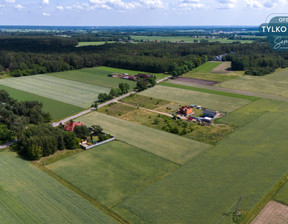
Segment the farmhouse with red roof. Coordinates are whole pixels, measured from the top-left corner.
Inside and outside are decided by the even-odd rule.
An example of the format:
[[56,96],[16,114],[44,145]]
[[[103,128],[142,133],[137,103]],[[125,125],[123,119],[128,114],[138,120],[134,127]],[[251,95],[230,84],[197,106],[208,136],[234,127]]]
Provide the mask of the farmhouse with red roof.
[[78,124],[78,122],[74,122],[70,121],[70,122],[65,124],[64,126],[64,130],[68,131],[72,131],[73,133],[75,126],[83,126],[81,125],[85,126],[85,125],[79,122]]

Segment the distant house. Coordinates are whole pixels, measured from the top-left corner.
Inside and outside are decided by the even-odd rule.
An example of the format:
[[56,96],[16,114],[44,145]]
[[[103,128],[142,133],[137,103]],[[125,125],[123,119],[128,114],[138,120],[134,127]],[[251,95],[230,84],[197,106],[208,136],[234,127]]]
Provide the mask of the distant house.
[[151,74],[147,74],[139,73],[135,76],[141,79],[147,79],[153,77],[153,75]]
[[193,109],[189,106],[182,106],[178,109],[177,113],[179,114],[188,115],[192,113],[193,111]]
[[206,110],[203,111],[203,117],[208,117],[214,119],[216,116],[217,112],[211,111],[206,109]]
[[73,122],[71,121],[67,123],[64,125],[64,130],[68,131],[72,131],[73,132],[75,127],[78,126],[85,126],[85,125],[79,122],[80,123],[76,122]]

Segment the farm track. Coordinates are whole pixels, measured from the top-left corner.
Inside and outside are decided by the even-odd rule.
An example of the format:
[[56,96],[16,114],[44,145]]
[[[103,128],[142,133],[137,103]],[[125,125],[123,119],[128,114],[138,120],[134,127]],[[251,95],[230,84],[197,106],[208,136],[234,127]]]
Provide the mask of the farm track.
[[180,85],[196,87],[206,89],[212,90],[219,91],[236,94],[251,96],[268,99],[281,101],[288,102],[288,98],[280,96],[266,94],[264,93],[260,93],[248,91],[231,89],[224,88],[216,86],[210,86],[193,83],[190,83],[179,81],[170,80],[169,83],[177,84]]

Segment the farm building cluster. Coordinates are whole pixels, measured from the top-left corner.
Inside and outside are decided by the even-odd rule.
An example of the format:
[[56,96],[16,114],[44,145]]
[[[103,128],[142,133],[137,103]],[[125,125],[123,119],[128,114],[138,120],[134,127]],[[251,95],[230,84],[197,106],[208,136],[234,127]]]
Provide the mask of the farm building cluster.
[[[202,111],[202,107],[199,105],[194,105],[192,104],[188,106],[187,105],[183,106],[180,107],[177,111],[178,118],[183,119],[187,121],[191,121],[201,123],[212,123],[214,119],[220,117],[221,115],[219,112],[206,109],[203,109]],[[195,110],[198,110],[197,113],[195,113]],[[195,116],[197,114],[200,116]]]
[[65,131],[75,132],[75,128],[78,127],[85,127],[87,132],[86,136],[83,138],[81,138],[80,145],[82,148],[86,149],[86,150],[96,146],[101,145],[107,142],[114,140],[115,138],[109,134],[104,133],[103,134],[102,129],[100,126],[94,125],[90,127],[88,127],[82,123],[81,122],[77,122],[71,121],[63,125],[62,123],[62,127],[63,126]]
[[127,73],[121,73],[123,74],[117,73],[112,73],[107,75],[109,76],[107,77],[120,78],[133,81],[147,80],[147,79],[155,77],[154,78],[156,79],[156,77],[151,74],[147,74],[139,73],[136,75],[130,75]]

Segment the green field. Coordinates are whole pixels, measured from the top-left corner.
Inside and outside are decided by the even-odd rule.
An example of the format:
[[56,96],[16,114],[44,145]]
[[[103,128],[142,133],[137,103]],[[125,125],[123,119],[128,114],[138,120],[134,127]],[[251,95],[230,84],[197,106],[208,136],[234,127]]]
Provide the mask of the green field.
[[137,41],[142,41],[140,40],[146,41],[144,40],[155,41],[161,41],[178,42],[183,41],[186,43],[194,43],[194,40],[199,41],[203,40],[207,40],[210,42],[215,42],[217,41],[221,43],[232,43],[238,41],[242,43],[251,43],[254,41],[250,40],[229,40],[226,38],[213,39],[201,38],[195,38],[187,36],[131,36],[131,39]]
[[78,113],[84,109],[70,104],[68,104],[61,102],[37,95],[33,94],[13,88],[8,87],[3,85],[0,85],[0,89],[7,91],[11,97],[15,99],[20,101],[31,100],[36,100],[43,103],[43,111],[48,112],[52,115],[53,120],[59,120],[72,115]]
[[225,82],[217,84],[217,86],[218,86],[230,89],[236,89],[249,91],[269,94],[273,95],[277,95],[285,97],[288,97],[288,87],[287,89],[288,81],[288,70],[286,69],[280,69],[280,70],[276,72],[262,77],[250,76],[247,75],[236,80],[232,80]]
[[19,158],[15,153],[5,151],[0,153],[0,223],[6,224],[25,223],[33,224],[70,223],[116,223],[112,219],[105,215],[93,205],[62,185],[47,174],[33,166],[32,164]]
[[211,147],[210,145],[172,134],[151,128],[140,125],[96,112],[95,112],[82,116],[78,120],[83,123],[87,125],[97,124],[103,127],[106,133],[110,133],[118,139],[128,143],[136,147],[147,151],[151,153],[179,164],[182,164],[206,150]]
[[196,104],[214,110],[225,111],[230,112],[239,108],[249,103],[251,101],[244,99],[236,98],[225,96],[220,95],[216,95],[208,93],[189,90],[183,89],[186,87],[181,88],[177,88],[169,87],[161,85],[157,85],[159,86],[154,87],[140,93],[138,94],[150,97],[156,97],[160,99],[176,102],[183,104]]
[[63,72],[51,73],[47,75],[51,76],[56,77],[58,78],[70,80],[94,85],[107,88],[117,88],[119,87],[119,83],[128,83],[130,87],[130,91],[131,90],[135,87],[136,87],[136,82],[118,78],[107,77],[107,75],[111,73],[97,68],[88,68],[86,69],[76,70]]
[[284,185],[277,193],[274,197],[273,199],[277,201],[286,205],[288,205],[288,183],[286,180],[286,183]]
[[210,62],[207,62],[203,64],[192,70],[194,72],[211,72],[211,70],[212,70],[224,62],[212,61],[214,62],[208,61]]
[[207,62],[204,64],[182,75],[182,77],[193,78],[207,80],[221,82],[227,81],[241,77],[243,72],[227,71],[228,68],[231,67],[231,63],[227,62],[218,62],[214,61],[212,62]]
[[84,152],[53,163],[47,166],[51,170],[83,191],[88,194],[101,203],[111,208],[112,207],[118,204],[123,200],[137,193],[169,173],[177,169],[177,165],[154,155],[121,142],[117,141],[113,141]]
[[159,73],[153,73],[140,71],[130,70],[116,68],[101,66],[97,67],[96,68],[100,70],[109,72],[110,73],[114,72],[117,73],[126,73],[130,75],[137,75],[139,73],[144,73],[144,74],[148,73],[156,76],[157,79],[162,79],[166,77],[167,77],[167,75]]
[[138,194],[126,200],[118,206],[118,211],[124,215],[132,217],[127,215],[128,211],[144,220],[146,223],[187,223],[191,224],[196,223],[213,223],[232,224],[232,214],[236,207],[237,201],[241,194],[242,200],[238,211],[247,212],[252,209],[287,171],[287,160],[288,154],[287,147],[288,141],[287,137],[286,124],[288,121],[288,105],[283,103],[275,107],[271,107],[271,112],[267,112],[255,119],[245,126],[240,128],[220,142],[213,150],[208,151],[189,161],[182,167],[172,174],[156,183]]
[[99,93],[109,93],[111,89],[98,86],[78,82],[65,79],[58,78],[46,75],[36,75],[32,76],[29,76],[17,78],[4,79],[0,80],[0,84],[10,87],[14,88],[34,94],[52,99],[84,108],[90,107],[93,101],[97,100]]
[[115,41],[105,41],[107,42],[103,41],[100,41],[96,42],[79,42],[77,46],[77,47],[90,46],[95,46],[104,45],[105,43],[109,43],[107,44],[111,43],[115,43]]

